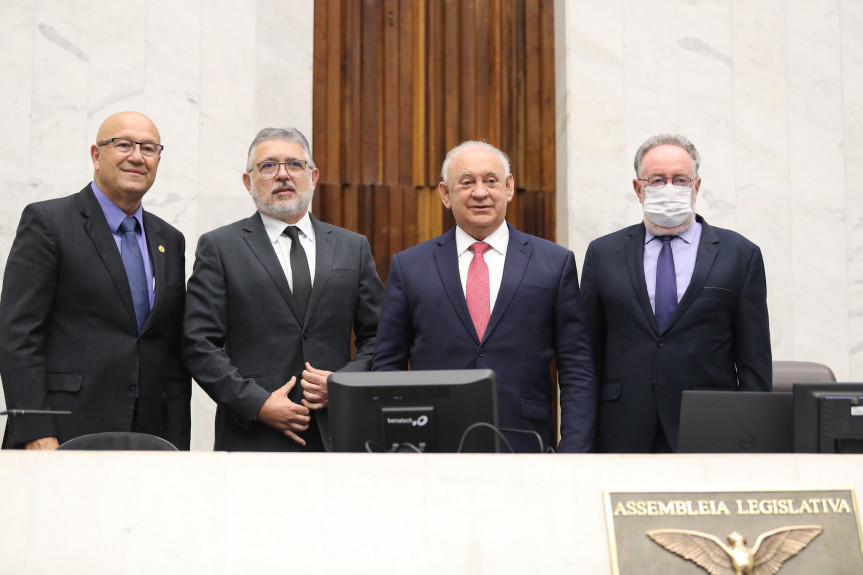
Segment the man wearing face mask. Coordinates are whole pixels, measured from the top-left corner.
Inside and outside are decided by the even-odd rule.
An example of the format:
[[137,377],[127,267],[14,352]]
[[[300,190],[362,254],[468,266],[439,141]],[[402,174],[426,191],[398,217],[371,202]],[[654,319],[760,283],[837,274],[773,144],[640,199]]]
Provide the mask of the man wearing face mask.
[[690,141],[680,135],[660,135],[648,139],[635,154],[633,188],[644,209],[644,221],[590,242],[584,261],[581,291],[591,338],[597,380],[600,384],[596,442],[600,452],[672,452],[677,450],[680,406],[683,389],[704,388],[768,392],[772,386],[772,364],[764,267],[760,248],[738,233],[711,226],[693,211],[702,180],[698,175],[700,156]]

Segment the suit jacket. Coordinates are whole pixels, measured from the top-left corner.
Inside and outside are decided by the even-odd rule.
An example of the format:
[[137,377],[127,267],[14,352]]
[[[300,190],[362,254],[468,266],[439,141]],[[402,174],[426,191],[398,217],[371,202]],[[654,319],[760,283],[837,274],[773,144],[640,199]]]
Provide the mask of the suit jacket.
[[143,220],[155,283],[154,305],[139,336],[130,288],[121,256],[102,210],[89,185],[76,195],[31,204],[25,208],[7,263],[0,300],[0,367],[8,408],[70,410],[69,416],[9,416],[4,445],[12,447],[40,437],[57,436],[60,443],[80,435],[108,431],[131,431],[137,391],[138,395],[137,431],[160,435],[181,449],[189,449],[191,381],[181,362],[179,348],[184,298],[184,235],[150,212],[144,212]]
[[[525,234],[509,225],[509,239],[501,285],[486,331],[484,341],[480,342],[469,314],[459,274],[454,228],[440,237],[424,242],[395,255],[392,259],[379,326],[372,370],[385,370],[490,369],[497,375],[499,426],[538,432],[546,446],[554,446],[556,438],[552,410],[555,388],[551,370],[552,360],[556,360],[559,380],[561,413],[561,439],[559,450],[566,452],[588,451],[592,447],[596,405],[595,385],[585,323],[579,293],[576,267],[572,252],[551,242]],[[537,442],[520,434],[506,434],[516,451],[537,451]]]
[[[217,403],[215,449],[236,451],[300,451],[304,449],[285,435],[256,420],[257,413],[271,393],[285,384],[293,375],[299,378],[289,397],[298,404],[303,396],[299,377],[307,360],[316,368],[334,371],[367,371],[370,366],[383,289],[365,236],[311,218],[316,238],[316,271],[305,320],[301,324],[288,282],[259,214],[204,234],[199,240],[193,274],[189,281],[184,327],[184,359],[195,380]],[[331,446],[327,409],[313,412],[326,448]],[[351,360],[351,333],[355,333],[356,357]]]
[[735,232],[710,226],[698,215],[703,228],[691,281],[663,332],[658,331],[646,287],[643,264],[645,228],[642,222],[591,242],[586,253],[583,274],[582,293],[590,329],[600,395],[597,441],[599,450],[605,452],[648,452],[657,426],[662,425],[673,451],[677,448],[682,390],[701,388],[760,390],[771,390],[772,365],[764,267],[760,248]]

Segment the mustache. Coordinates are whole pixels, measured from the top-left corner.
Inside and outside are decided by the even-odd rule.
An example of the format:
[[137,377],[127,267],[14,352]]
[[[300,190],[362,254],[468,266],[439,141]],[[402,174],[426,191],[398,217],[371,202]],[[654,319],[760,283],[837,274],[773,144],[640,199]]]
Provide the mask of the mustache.
[[288,188],[291,192],[296,193],[297,189],[295,185],[289,180],[284,180],[282,181],[277,181],[271,190],[271,194],[278,191],[282,191]]

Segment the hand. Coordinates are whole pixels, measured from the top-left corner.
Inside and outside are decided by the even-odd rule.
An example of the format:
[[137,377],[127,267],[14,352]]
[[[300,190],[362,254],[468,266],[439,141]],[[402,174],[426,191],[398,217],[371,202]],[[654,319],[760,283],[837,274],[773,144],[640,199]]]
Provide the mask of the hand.
[[50,436],[52,437],[44,437],[29,442],[25,444],[25,450],[55,450],[60,446],[57,437]]
[[333,372],[314,368],[306,361],[306,369],[302,373],[302,379],[301,384],[304,390],[302,404],[310,410],[319,410],[327,407],[328,403],[327,378]]
[[292,377],[283,387],[271,393],[257,414],[257,419],[289,437],[301,446],[307,443],[296,434],[308,429],[310,421],[309,409],[302,405],[295,403],[288,398],[288,394],[296,383],[296,377]]

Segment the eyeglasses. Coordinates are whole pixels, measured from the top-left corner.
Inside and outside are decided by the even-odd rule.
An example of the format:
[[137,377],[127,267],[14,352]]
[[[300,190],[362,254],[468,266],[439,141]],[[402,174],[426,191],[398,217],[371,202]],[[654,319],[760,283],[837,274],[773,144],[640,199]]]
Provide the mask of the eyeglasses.
[[136,145],[140,146],[141,154],[145,157],[152,158],[160,156],[164,146],[158,143],[144,142],[139,142],[125,138],[113,138],[101,142],[97,142],[97,146],[112,144],[114,150],[123,155],[128,155],[134,152]]
[[667,178],[663,176],[655,175],[648,178],[640,178],[637,180],[644,182],[648,182],[648,187],[656,187],[665,186],[670,181],[674,186],[687,187],[691,187],[696,180],[685,176],[674,176],[670,178]]
[[291,176],[298,176],[304,174],[308,162],[303,160],[293,159],[285,162],[265,161],[260,162],[256,166],[261,176],[265,178],[271,178],[276,176],[280,169],[281,164],[285,166],[287,173]]

